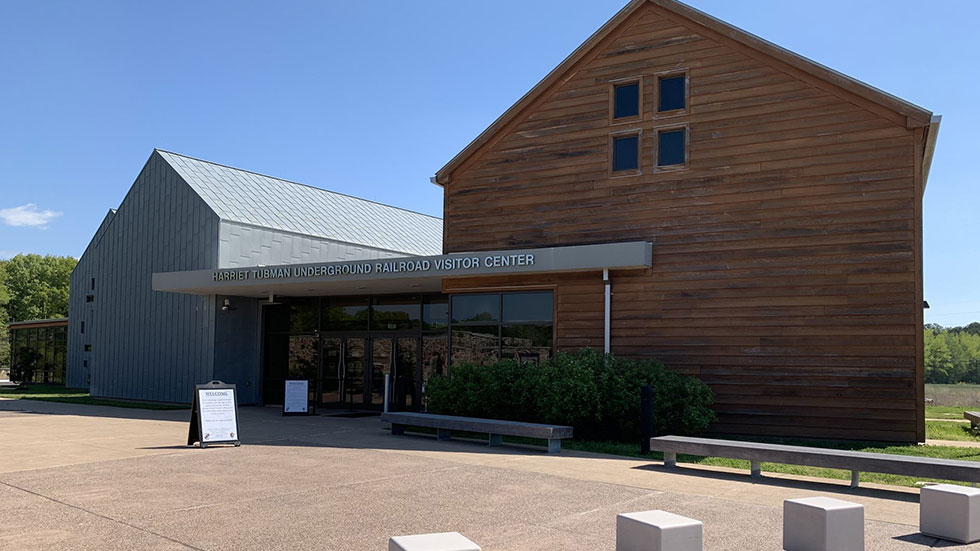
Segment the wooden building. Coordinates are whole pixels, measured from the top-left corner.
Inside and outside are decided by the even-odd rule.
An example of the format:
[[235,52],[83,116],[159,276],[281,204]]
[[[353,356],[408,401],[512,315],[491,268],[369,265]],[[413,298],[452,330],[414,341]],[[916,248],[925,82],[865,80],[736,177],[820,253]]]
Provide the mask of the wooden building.
[[652,266],[642,270],[610,270],[609,329],[605,323],[604,279],[601,271],[554,275],[446,278],[444,293],[553,289],[555,306],[555,346],[561,350],[604,346],[607,329],[612,354],[659,359],[671,368],[698,376],[714,390],[719,421],[712,430],[719,433],[923,442],[922,200],[939,124],[932,113],[671,0],[633,0],[445,166],[432,179],[444,188],[444,253],[640,241],[652,242]]

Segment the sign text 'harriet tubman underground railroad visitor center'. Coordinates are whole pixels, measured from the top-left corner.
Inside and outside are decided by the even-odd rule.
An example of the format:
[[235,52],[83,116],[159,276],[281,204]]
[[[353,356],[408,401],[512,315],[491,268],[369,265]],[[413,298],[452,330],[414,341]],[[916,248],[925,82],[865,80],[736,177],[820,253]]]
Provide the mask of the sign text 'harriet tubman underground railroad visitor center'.
[[486,364],[510,357],[531,363],[587,347],[628,358],[658,358],[670,369],[700,377],[713,390],[718,418],[712,433],[923,442],[922,204],[939,126],[939,116],[671,0],[636,0],[623,9],[427,181],[404,184],[440,186],[445,197],[442,219],[163,150],[154,150],[119,207],[107,211],[71,277],[66,382],[95,396],[191,403],[195,385],[218,379],[235,385],[239,404],[282,405],[286,380],[306,380],[312,409],[382,410],[386,378],[398,381],[387,396],[391,408],[422,410],[426,380],[463,362]]

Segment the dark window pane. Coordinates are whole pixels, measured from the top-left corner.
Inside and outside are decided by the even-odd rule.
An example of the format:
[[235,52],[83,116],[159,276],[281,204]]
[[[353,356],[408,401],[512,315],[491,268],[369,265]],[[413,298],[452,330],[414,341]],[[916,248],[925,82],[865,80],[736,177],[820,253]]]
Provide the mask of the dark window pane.
[[504,293],[503,298],[503,321],[514,323],[543,322],[551,322],[553,318],[553,294],[550,290],[542,292],[514,293]]
[[613,171],[617,171],[634,170],[638,169],[638,141],[639,137],[634,135],[626,137],[614,138],[613,143],[614,150],[613,153]]
[[369,301],[367,297],[356,297],[352,298],[342,298],[323,300],[323,306],[321,331],[366,331],[368,327],[369,311],[370,313]]
[[659,111],[669,111],[685,108],[685,82],[686,78],[682,75],[677,77],[661,78],[659,82]]
[[639,88],[638,83],[631,83],[629,84],[619,85],[614,87],[614,119],[638,116],[639,112]]
[[422,310],[423,329],[429,330],[438,329],[444,329],[448,326],[449,318],[448,298],[444,296],[425,296],[423,299],[423,312]]
[[452,336],[452,364],[471,363],[479,365],[486,365],[494,363],[498,360],[498,352],[499,346],[498,331],[499,326],[474,326],[454,327],[451,332]]
[[317,320],[318,314],[315,299],[296,299],[283,304],[266,307],[266,327],[268,332],[312,332],[317,330]]
[[553,329],[551,324],[542,324],[540,325],[528,325],[506,326],[502,327],[502,358],[507,359],[514,359],[519,362],[538,363],[551,357],[553,342]]
[[417,295],[413,296],[379,297],[374,299],[374,305],[372,306],[371,323],[373,330],[389,330],[416,329],[420,327],[421,310],[420,297]]
[[429,379],[432,375],[448,375],[448,338],[446,334],[441,334],[437,335],[424,335],[422,342],[422,373],[423,383]]
[[485,295],[458,295],[452,297],[452,323],[469,322],[483,322],[492,321],[494,322],[499,320],[499,295],[495,294],[489,294]]
[[682,129],[677,131],[661,132],[659,135],[659,143],[658,166],[662,166],[681,165],[685,163],[685,131]]

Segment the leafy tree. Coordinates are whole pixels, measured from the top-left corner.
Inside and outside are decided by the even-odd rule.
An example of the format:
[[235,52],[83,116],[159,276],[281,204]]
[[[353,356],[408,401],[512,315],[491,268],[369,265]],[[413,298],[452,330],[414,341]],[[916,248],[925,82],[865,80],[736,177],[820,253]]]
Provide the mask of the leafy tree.
[[924,343],[926,382],[933,383],[980,383],[980,323],[975,322],[963,327],[945,328],[936,324],[926,325],[924,333]]
[[946,343],[943,333],[934,333],[932,330],[926,329],[924,338],[925,366],[925,378],[927,383],[948,383],[955,382],[952,378],[953,362],[952,355]]
[[6,261],[4,281],[10,297],[7,307],[8,319],[16,321],[60,317],[68,316],[68,296],[70,275],[78,261],[70,257],[30,255],[20,254]]

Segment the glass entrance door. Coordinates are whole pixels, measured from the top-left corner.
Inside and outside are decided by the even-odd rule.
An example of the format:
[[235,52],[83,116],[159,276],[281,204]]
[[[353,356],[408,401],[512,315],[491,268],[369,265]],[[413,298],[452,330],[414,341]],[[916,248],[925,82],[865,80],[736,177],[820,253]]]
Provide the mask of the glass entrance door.
[[320,342],[322,363],[320,368],[319,385],[320,404],[329,407],[345,406],[349,408],[362,407],[371,402],[367,400],[368,387],[365,383],[366,338],[358,337],[330,337],[320,336]]

